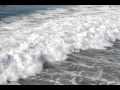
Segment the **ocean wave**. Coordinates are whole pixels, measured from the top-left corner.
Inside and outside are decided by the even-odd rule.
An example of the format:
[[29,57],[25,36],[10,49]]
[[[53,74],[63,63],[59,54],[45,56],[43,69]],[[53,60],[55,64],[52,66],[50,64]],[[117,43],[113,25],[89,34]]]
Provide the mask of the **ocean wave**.
[[[118,39],[120,39],[120,18],[118,10],[114,11],[110,10],[106,12],[106,10],[100,8],[98,12],[97,12],[92,8],[90,9],[78,6],[70,7],[63,9],[58,9],[46,11],[39,11],[32,13],[28,15],[16,17],[9,17],[2,21],[0,21],[0,53],[0,84],[5,83],[8,81],[16,81],[20,79],[18,78],[27,78],[28,76],[32,76],[37,74],[41,72],[43,67],[44,62],[59,62],[63,61],[67,59],[67,54],[71,54],[73,52],[79,52],[81,48],[81,50],[92,49],[104,49],[113,45],[113,42]],[[84,11],[81,10],[84,9]],[[104,8],[107,9],[109,8]]]

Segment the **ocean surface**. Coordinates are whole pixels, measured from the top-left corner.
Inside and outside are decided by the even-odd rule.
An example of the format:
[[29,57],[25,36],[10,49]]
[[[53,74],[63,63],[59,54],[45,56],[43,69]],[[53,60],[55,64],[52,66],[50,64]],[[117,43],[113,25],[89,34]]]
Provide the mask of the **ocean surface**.
[[3,85],[120,85],[120,5],[114,5],[111,6],[107,5],[9,5],[4,7],[0,5],[0,84]]

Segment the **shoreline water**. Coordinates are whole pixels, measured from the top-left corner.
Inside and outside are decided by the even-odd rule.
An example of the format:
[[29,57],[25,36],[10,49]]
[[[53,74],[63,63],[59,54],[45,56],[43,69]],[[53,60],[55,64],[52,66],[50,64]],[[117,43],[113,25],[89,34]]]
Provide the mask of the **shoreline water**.
[[12,83],[8,83],[8,85],[13,85],[11,84],[18,85],[120,85],[120,72],[119,74],[120,66],[119,67],[120,62],[119,58],[120,52],[120,40],[116,40],[116,41],[113,46],[108,48],[109,49],[103,50],[92,49],[86,50],[82,50],[79,52],[70,54],[66,60],[60,63],[53,63],[55,64],[49,63],[45,63],[44,68],[41,74],[38,74],[35,76],[28,77],[27,79],[21,79],[17,82]]
[[[106,29],[108,25],[109,29],[110,28],[110,30],[105,29],[107,33],[105,34],[104,35],[104,31],[101,31],[102,35],[98,33],[95,33],[93,28],[89,27],[87,27],[91,29],[87,31],[87,33],[88,37],[84,37],[89,40],[88,41],[84,43],[80,40],[87,41],[83,38],[80,37],[85,35],[87,34],[80,31],[79,33],[79,28],[75,26],[83,25],[85,23],[81,24],[81,19],[82,16],[78,18],[78,16],[81,14],[75,15],[72,20],[70,16],[65,18],[67,19],[61,19],[65,17],[65,16],[61,18],[56,20],[56,21],[52,18],[51,22],[47,23],[45,23],[45,29],[42,28],[42,31],[40,28],[42,25],[40,27],[40,21],[36,22],[35,21],[40,18],[40,14],[38,12],[37,16],[36,14],[32,14],[32,15],[27,17],[28,22],[26,21],[26,17],[18,22],[15,17],[14,19],[15,19],[17,23],[13,23],[11,22],[7,23],[3,28],[1,24],[1,30],[5,31],[4,27],[5,28],[10,31],[11,30],[15,30],[10,33],[8,32],[2,34],[1,36],[7,33],[8,33],[11,38],[12,41],[16,40],[16,36],[20,34],[21,36],[19,37],[24,37],[23,40],[27,42],[21,44],[20,42],[20,48],[18,45],[18,48],[9,53],[5,54],[7,56],[3,58],[3,67],[7,62],[7,66],[9,64],[8,59],[12,61],[14,61],[11,66],[13,65],[13,67],[9,69],[10,71],[7,71],[8,75],[4,74],[2,75],[7,77],[6,81],[7,80],[16,80],[25,75],[25,76],[33,74],[35,74],[31,72],[40,68],[38,67],[32,69],[28,67],[34,66],[33,67],[38,65],[37,62],[38,59],[45,60],[56,60],[61,61],[62,55],[65,53],[61,51],[61,47],[63,51],[68,49],[63,47],[67,44],[68,45],[70,44],[74,46],[67,48],[72,51],[76,50],[76,48],[73,43],[76,42],[79,46],[78,42],[82,43],[82,46],[77,48],[80,49],[89,49],[87,50],[80,50],[80,52],[68,55],[68,59],[60,63],[57,63],[57,62],[53,64],[45,63],[43,68],[43,72],[39,75],[31,77],[28,77],[24,83],[24,79],[20,79],[19,82],[21,84],[45,84],[49,82],[48,84],[62,84],[60,83],[66,84],[89,84],[97,82],[97,84],[101,84],[112,83],[116,83],[116,81],[119,85],[119,53],[120,55],[119,48],[119,39],[116,43],[113,49],[102,50],[90,49],[88,48],[96,48],[101,45],[110,46],[112,45],[110,41],[108,40],[115,40],[120,37],[119,36],[117,37],[119,30],[116,30],[120,27],[116,26],[114,27],[110,27],[115,23],[113,23],[114,20],[117,25],[119,25],[116,19],[118,19],[116,15],[115,21],[111,15],[109,18],[109,14],[105,18],[103,15],[103,21],[98,19],[92,20],[94,21],[98,20],[99,23],[95,24],[93,25],[91,19],[89,25],[92,25],[99,31],[100,29],[96,26],[100,27],[99,26],[101,22]],[[53,31],[58,30],[58,27],[62,28],[62,29],[58,32],[62,32],[62,38],[57,37],[55,35],[59,36],[59,34]],[[41,53],[40,52],[39,48],[45,48],[48,52]],[[95,38],[95,41],[92,41],[92,36],[94,35],[97,34],[96,36],[101,37],[99,38]],[[110,25],[102,22],[104,22],[104,20],[106,20],[112,22],[112,24]],[[9,78],[9,73],[11,70],[15,70],[13,72],[13,76]],[[63,42],[59,42],[62,40],[61,39],[65,41],[65,42],[62,46],[58,46]],[[54,17],[54,13],[59,12],[59,9],[52,14]],[[37,31],[36,27],[40,29],[37,30],[41,30],[41,32]],[[58,15],[60,16],[65,12],[62,12]],[[28,30],[32,31],[28,34],[25,33],[29,31]],[[112,28],[116,28],[112,33]],[[72,42],[70,37],[74,38]],[[29,35],[31,37],[30,38],[25,36]],[[100,39],[100,43],[96,41]],[[16,24],[17,28],[13,26]],[[43,30],[46,31],[41,34]],[[28,72],[26,74],[22,73],[24,72]],[[14,74],[16,77],[16,79],[14,79]],[[76,22],[79,18],[80,21]],[[73,31],[74,32],[69,32],[69,30]],[[48,42],[50,41],[53,43],[52,44]],[[26,59],[25,65],[23,64]],[[64,29],[67,31],[64,33]],[[11,33],[15,32],[15,35]],[[7,60],[4,62],[4,58]],[[100,15],[98,18],[101,19]],[[42,41],[48,41],[46,42],[41,42]],[[68,23],[72,21],[73,23]],[[63,28],[64,27],[65,24],[66,28]],[[78,36],[78,38],[73,36]],[[22,39],[18,37],[17,39]],[[62,39],[65,37],[66,37],[66,39]],[[23,48],[25,47],[23,46],[29,46],[27,47]],[[58,55],[58,57],[56,53],[60,54]],[[53,27],[54,28],[49,28],[49,27]],[[75,27],[75,30],[72,29]],[[10,51],[13,48],[11,47]],[[95,13],[91,13],[89,14],[93,14]],[[83,19],[85,18],[87,17],[83,17]],[[59,25],[56,23],[60,23]],[[70,27],[68,25],[72,25]],[[69,28],[67,29],[66,29],[68,26]],[[15,37],[11,37],[11,36],[15,36]],[[42,43],[40,44],[38,43],[40,42]],[[21,72],[21,68],[23,69]],[[79,35],[77,34],[82,33]],[[75,23],[74,25],[75,21],[77,25]],[[82,29],[85,30],[85,28]],[[100,38],[103,37],[103,39]],[[35,52],[38,51],[38,53]],[[28,56],[25,55],[28,54]],[[14,68],[15,66],[16,70]],[[67,13],[70,14],[72,13]],[[47,38],[46,36],[47,33]],[[40,40],[38,39],[41,38]],[[45,44],[50,44],[48,45]],[[55,46],[57,45],[58,47]],[[42,52],[44,51],[43,49]],[[26,69],[27,66],[27,71]],[[110,72],[107,71],[112,71]],[[110,77],[108,78],[105,77]],[[30,83],[27,82],[32,82]],[[82,83],[81,82],[82,79]]]

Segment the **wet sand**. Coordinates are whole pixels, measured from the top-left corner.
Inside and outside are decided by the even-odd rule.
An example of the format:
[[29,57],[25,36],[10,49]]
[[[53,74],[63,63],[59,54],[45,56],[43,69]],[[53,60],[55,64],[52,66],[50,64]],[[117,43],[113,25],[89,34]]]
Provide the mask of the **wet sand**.
[[99,50],[91,49],[83,51],[82,50],[78,53],[72,53],[71,55],[67,55],[69,56],[67,60],[63,62],[59,63],[46,63],[44,64],[44,68],[41,74],[36,75],[38,76],[33,76],[26,79],[21,79],[17,82],[21,85],[120,85],[120,42],[118,39],[114,44],[114,46],[110,48],[107,48],[107,50]]

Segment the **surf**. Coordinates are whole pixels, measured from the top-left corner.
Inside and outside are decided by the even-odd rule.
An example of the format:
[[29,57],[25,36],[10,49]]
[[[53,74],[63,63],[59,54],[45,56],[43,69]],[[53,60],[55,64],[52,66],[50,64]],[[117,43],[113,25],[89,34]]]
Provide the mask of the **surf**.
[[106,47],[110,47],[112,46],[114,41],[118,39],[120,40],[120,18],[118,10],[114,10],[114,12],[110,10],[107,13],[104,9],[98,8],[98,11],[92,9],[82,8],[84,7],[81,8],[86,10],[82,11],[80,6],[70,6],[66,8],[65,9],[59,8],[51,10],[43,11],[36,11],[36,12],[25,15],[9,17],[0,21],[0,42],[0,81],[1,79],[0,84],[7,83],[7,81],[16,81],[20,79],[21,78],[27,78],[27,77],[35,75],[41,72],[43,68],[43,64],[46,62],[61,62],[67,59],[67,54],[71,54],[73,52],[79,52],[80,50],[93,49],[106,49]]

